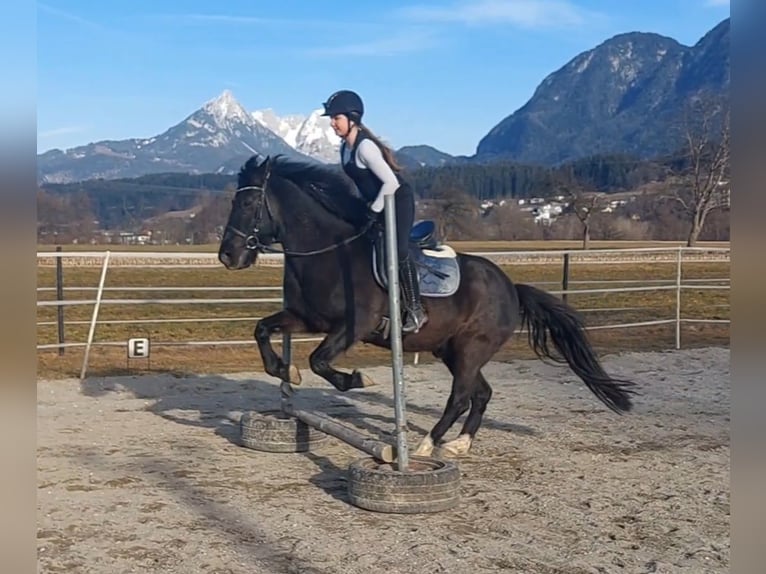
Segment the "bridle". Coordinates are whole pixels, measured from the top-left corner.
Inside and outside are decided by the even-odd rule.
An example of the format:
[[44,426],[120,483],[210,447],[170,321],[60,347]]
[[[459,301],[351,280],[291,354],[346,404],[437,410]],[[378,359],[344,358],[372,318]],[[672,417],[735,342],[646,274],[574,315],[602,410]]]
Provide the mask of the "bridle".
[[245,247],[249,250],[265,253],[282,254],[288,256],[311,256],[326,253],[348,244],[365,235],[373,224],[371,220],[357,234],[324,248],[303,252],[273,248],[268,245],[262,243],[258,235],[263,218],[263,210],[265,206],[269,220],[273,222],[273,216],[266,193],[269,174],[268,173],[262,186],[244,186],[236,189],[235,193],[248,190],[254,190],[259,191],[252,232],[248,234],[231,225],[227,224],[226,229],[245,240]]

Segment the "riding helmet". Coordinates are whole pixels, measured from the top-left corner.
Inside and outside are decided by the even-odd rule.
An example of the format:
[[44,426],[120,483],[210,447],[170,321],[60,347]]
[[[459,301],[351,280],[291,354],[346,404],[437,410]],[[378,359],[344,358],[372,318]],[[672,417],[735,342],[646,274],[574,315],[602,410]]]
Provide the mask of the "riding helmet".
[[322,115],[331,117],[335,115],[342,114],[346,115],[349,119],[355,122],[360,122],[364,112],[364,106],[361,97],[355,92],[348,90],[340,90],[332,94],[323,105],[325,110]]

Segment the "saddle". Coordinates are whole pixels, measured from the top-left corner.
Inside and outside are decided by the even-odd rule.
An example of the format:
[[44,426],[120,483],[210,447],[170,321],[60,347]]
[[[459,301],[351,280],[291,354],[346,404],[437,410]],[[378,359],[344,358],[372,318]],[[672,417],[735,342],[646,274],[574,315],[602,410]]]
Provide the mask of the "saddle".
[[[409,255],[416,268],[421,297],[446,297],[456,293],[460,283],[460,270],[455,250],[447,245],[439,242],[436,236],[436,226],[432,220],[424,220],[414,224],[409,233]],[[372,269],[376,281],[381,288],[387,290],[389,284],[388,280],[386,246],[384,232],[379,232],[374,239],[372,253]]]

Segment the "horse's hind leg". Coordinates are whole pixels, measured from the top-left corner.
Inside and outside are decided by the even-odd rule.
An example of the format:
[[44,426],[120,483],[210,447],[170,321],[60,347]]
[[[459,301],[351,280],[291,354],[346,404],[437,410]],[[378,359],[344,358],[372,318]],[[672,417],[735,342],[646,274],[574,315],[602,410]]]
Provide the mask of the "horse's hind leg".
[[[504,329],[490,340],[486,336],[465,338],[451,341],[448,348],[440,357],[453,375],[452,391],[443,415],[430,432],[421,442],[416,451],[417,455],[430,456],[436,444],[444,454],[460,456],[468,453],[479,428],[488,403],[492,395],[492,390],[479,369],[486,364],[508,338]],[[458,418],[467,411],[471,409],[458,438],[454,440],[440,445],[440,441]]]
[[466,348],[452,341],[447,349],[442,355],[443,361],[453,375],[452,389],[443,414],[439,420],[418,446],[414,454],[418,456],[430,456],[434,448],[459,417],[463,415],[469,408],[471,404],[471,399],[475,392],[475,386],[477,382],[478,369],[482,364],[477,364],[472,355],[472,349],[476,344],[469,344]]
[[332,330],[311,354],[309,360],[312,371],[325,379],[339,390],[344,392],[351,389],[371,386],[375,383],[359,371],[355,370],[351,373],[344,372],[331,368],[331,363],[334,359],[353,345],[355,339],[348,334],[348,329],[343,325]]
[[471,408],[458,438],[440,445],[440,449],[446,454],[456,456],[460,456],[468,453],[477,432],[480,426],[484,413],[492,395],[492,391],[490,386],[481,372],[477,373],[477,384],[471,399]]

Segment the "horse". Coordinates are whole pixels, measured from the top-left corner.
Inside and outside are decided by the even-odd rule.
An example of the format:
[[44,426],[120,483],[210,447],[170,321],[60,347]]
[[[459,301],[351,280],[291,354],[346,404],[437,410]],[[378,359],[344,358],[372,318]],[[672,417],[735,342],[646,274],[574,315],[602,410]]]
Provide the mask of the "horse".
[[[285,158],[254,155],[243,164],[218,252],[218,259],[228,270],[241,270],[254,265],[260,253],[283,252],[283,309],[256,322],[254,336],[266,373],[292,384],[300,384],[300,373],[294,365],[287,365],[271,346],[272,334],[311,333],[327,335],[309,355],[310,369],[341,392],[370,386],[375,382],[356,368],[349,372],[334,369],[331,362],[359,341],[391,349],[390,335],[384,327],[389,319],[389,296],[381,262],[384,258],[381,238],[366,226],[368,208],[349,179],[339,169]],[[418,264],[422,300],[430,320],[418,331],[401,335],[403,352],[429,352],[444,363],[452,376],[451,391],[442,415],[414,451],[415,456],[431,456],[436,447],[445,456],[465,456],[472,446],[493,391],[481,370],[521,326],[528,331],[528,342],[539,359],[568,365],[602,403],[618,415],[631,411],[635,382],[607,375],[588,339],[580,313],[559,298],[532,285],[514,283],[504,271],[489,259],[448,249],[446,254],[435,248],[433,242],[424,245],[412,231],[410,252]],[[469,410],[458,437],[448,442],[441,440],[458,419]]]

